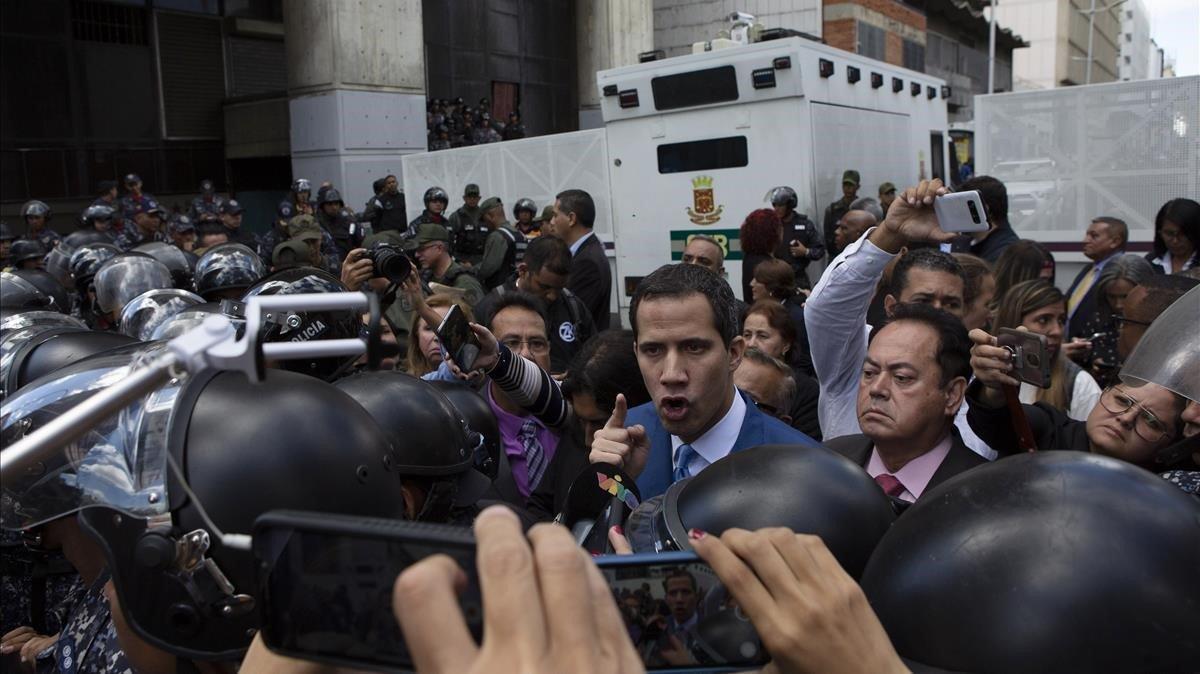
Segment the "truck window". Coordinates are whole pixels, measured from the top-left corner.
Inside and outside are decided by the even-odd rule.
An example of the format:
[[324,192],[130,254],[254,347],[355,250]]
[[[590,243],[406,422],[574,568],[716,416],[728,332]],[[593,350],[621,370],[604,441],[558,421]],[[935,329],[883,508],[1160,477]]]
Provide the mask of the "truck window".
[[738,92],[735,66],[728,65],[720,67],[652,78],[651,84],[656,110],[667,110],[738,100]]
[[745,136],[729,137],[659,145],[657,149],[659,174],[663,174],[743,167],[748,165],[747,140]]

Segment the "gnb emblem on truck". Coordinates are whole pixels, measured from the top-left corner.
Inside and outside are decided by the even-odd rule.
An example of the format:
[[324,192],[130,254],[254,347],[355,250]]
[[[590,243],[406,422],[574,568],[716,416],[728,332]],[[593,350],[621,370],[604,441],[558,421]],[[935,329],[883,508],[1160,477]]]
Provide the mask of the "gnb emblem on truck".
[[691,222],[700,225],[709,225],[720,221],[724,206],[716,206],[712,186],[713,180],[711,176],[698,176],[692,180],[694,208],[688,207],[686,211]]

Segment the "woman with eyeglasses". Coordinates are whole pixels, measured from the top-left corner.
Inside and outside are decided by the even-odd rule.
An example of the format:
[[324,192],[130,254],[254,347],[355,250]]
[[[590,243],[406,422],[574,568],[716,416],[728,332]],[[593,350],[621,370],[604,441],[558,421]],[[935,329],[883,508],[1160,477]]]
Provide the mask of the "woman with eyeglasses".
[[[1157,472],[1170,467],[1160,451],[1181,437],[1183,424],[1181,417],[1187,400],[1168,389],[1153,383],[1138,385],[1116,384],[1105,389],[1082,421],[1071,419],[1060,410],[1043,402],[1022,406],[1037,449],[1082,451],[1113,457]],[[1022,383],[1013,377],[1011,354],[1006,348],[997,346],[995,337],[979,329],[970,332],[973,343],[971,363],[976,379],[967,389],[968,421],[978,436],[1003,455],[1020,452],[1018,437],[1002,385],[1016,386]]]
[[818,381],[797,367],[794,359],[797,333],[791,317],[787,309],[775,299],[768,297],[754,303],[743,316],[743,338],[748,348],[755,348],[766,355],[781,361],[790,367],[796,384],[796,393],[791,403],[790,414],[790,423],[792,427],[802,431],[815,439],[820,439],[821,435],[817,412],[819,389]]
[[998,304],[992,327],[997,331],[1003,328],[1017,329],[1022,328],[1045,337],[1047,355],[1052,363],[1049,388],[1040,388],[1028,383],[1021,382],[1019,396],[1022,403],[1029,404],[1040,402],[1055,408],[1074,420],[1085,421],[1100,395],[1101,389],[1090,375],[1066,356],[1063,346],[1064,328],[1067,314],[1066,299],[1061,291],[1041,279],[1018,283],[1007,291]]

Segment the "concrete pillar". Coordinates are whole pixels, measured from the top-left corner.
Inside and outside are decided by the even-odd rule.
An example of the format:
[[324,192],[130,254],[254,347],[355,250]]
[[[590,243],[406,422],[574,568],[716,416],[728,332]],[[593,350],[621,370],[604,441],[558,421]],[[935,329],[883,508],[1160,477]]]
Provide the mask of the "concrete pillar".
[[371,182],[388,174],[401,175],[400,155],[426,150],[424,43],[421,0],[289,0],[283,4],[288,67],[290,134],[293,175],[311,180],[315,190],[321,181],[330,180],[340,191],[348,207],[360,212],[371,195]]
[[576,10],[577,78],[580,107],[579,113],[580,129],[597,128],[603,125],[600,109],[600,93],[597,88],[596,75],[598,71],[638,63],[638,54],[653,50],[653,3],[648,0],[577,0]]

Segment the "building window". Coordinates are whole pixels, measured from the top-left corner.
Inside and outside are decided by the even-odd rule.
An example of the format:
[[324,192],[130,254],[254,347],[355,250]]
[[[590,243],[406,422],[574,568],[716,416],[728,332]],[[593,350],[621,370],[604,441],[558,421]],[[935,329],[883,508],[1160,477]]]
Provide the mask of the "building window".
[[858,53],[865,56],[879,60],[886,60],[886,33],[883,29],[860,21],[857,25],[858,39]]
[[85,0],[76,0],[72,5],[72,30],[75,40],[127,45],[148,45],[145,21],[145,11],[141,8],[123,6]]
[[748,155],[747,140],[745,136],[729,137],[660,145],[657,148],[659,174],[688,172],[743,167],[748,165]]
[[1125,56],[1124,57],[1124,61],[1127,65],[1131,64],[1131,57],[1127,55]]
[[1131,33],[1127,33],[1125,34],[1126,42],[1132,42],[1132,35]]
[[925,56],[925,46],[913,41],[907,40],[903,40],[903,67],[921,72],[924,72]]

